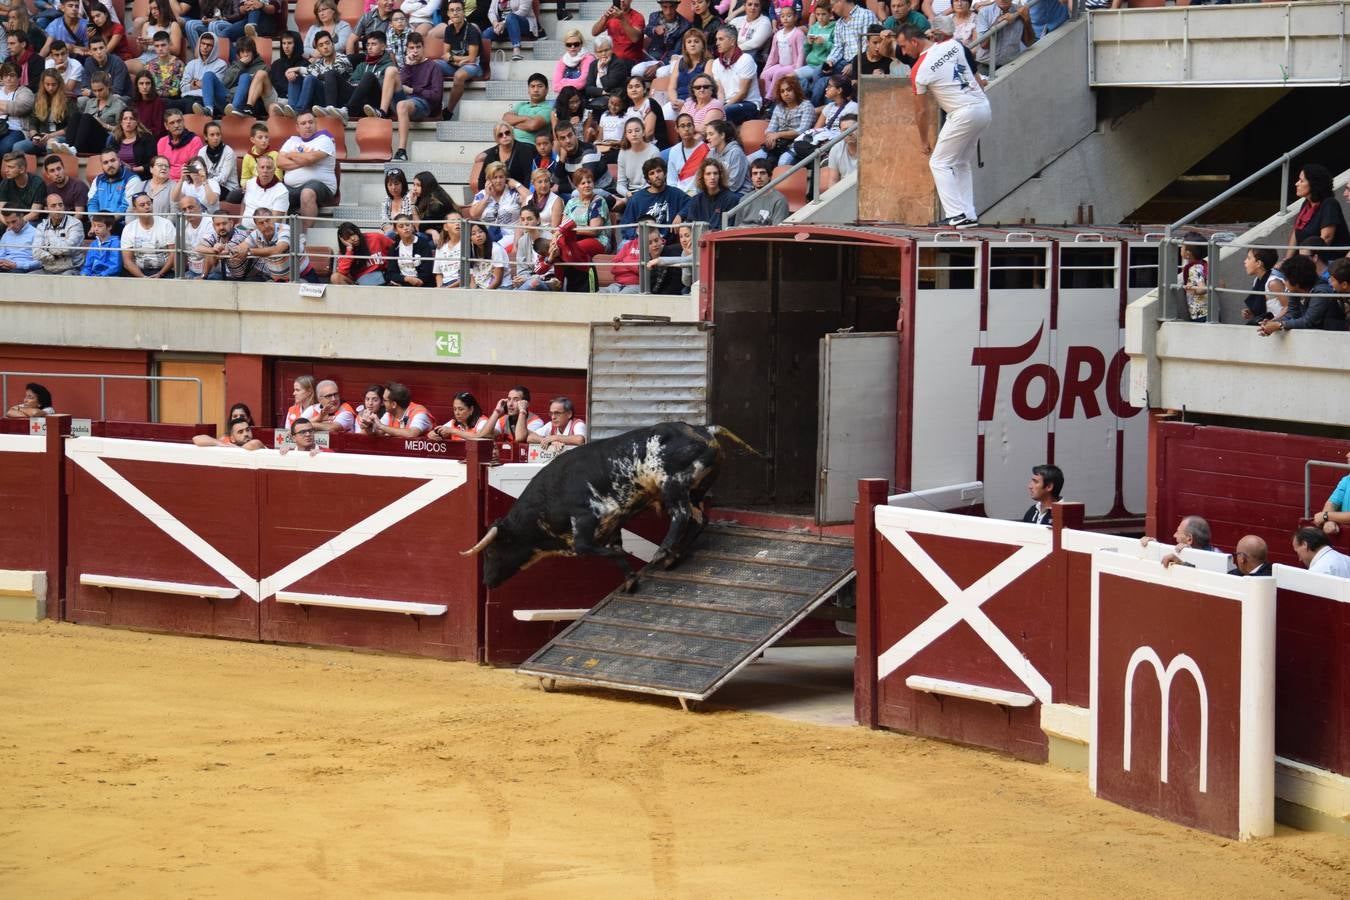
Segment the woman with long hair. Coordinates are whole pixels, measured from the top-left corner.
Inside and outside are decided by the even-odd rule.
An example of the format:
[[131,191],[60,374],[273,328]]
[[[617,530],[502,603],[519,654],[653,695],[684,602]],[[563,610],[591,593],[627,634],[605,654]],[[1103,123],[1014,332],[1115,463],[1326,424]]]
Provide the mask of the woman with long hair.
[[108,142],[110,135],[115,133],[121,115],[126,108],[125,101],[112,92],[112,80],[107,72],[97,71],[90,77],[90,95],[79,97],[77,103],[79,114],[72,126],[67,128],[64,144],[73,149],[66,150],[53,146],[59,152],[70,152],[89,154],[100,152]]
[[1289,244],[1291,251],[1310,237],[1320,237],[1328,246],[1341,248],[1336,255],[1345,255],[1345,247],[1350,244],[1350,233],[1339,204],[1334,195],[1332,176],[1328,169],[1320,164],[1311,163],[1303,166],[1295,183],[1295,194],[1302,202],[1293,224]]
[[452,417],[450,421],[427,432],[426,437],[433,440],[463,441],[468,438],[483,437],[488,436],[487,427],[489,420],[474,395],[468,391],[455,394],[452,403]]
[[792,143],[811,128],[816,116],[815,109],[805,97],[805,93],[795,74],[786,74],[779,77],[776,86],[778,102],[774,105],[764,139],[763,147],[749,154],[751,161],[758,158],[768,157],[772,165],[778,165],[781,158],[790,151]]
[[574,87],[580,90],[585,87],[590,69],[595,63],[595,56],[586,51],[583,36],[580,30],[573,28],[566,31],[562,37],[564,53],[555,66],[552,84],[556,92],[566,87]]
[[131,108],[135,111],[138,121],[144,125],[156,141],[167,133],[164,124],[165,103],[158,93],[152,75],[147,71],[143,71],[134,76]]
[[585,103],[580,91],[574,87],[568,86],[559,90],[555,100],[552,116],[552,129],[555,134],[560,130],[570,128],[577,134],[579,142],[582,138],[586,113]]
[[749,189],[749,162],[744,151],[739,142],[738,131],[730,121],[723,119],[709,124],[707,131],[707,141],[709,148],[708,159],[719,160],[725,168],[727,177],[725,184],[727,189],[734,194],[745,194]]
[[[635,116],[625,122],[623,139],[620,146],[617,163],[618,174],[615,195],[626,200],[631,194],[644,189],[647,184],[643,172],[643,165],[648,159],[659,158],[660,154],[655,146],[646,140],[642,119]],[[616,211],[620,207],[616,204]]]
[[142,51],[138,58],[127,60],[127,68],[134,76],[155,60],[154,35],[161,31],[167,32],[169,36],[170,54],[181,59],[184,57],[184,31],[180,20],[170,0],[150,0],[144,22],[137,33],[138,43]]
[[560,260],[558,270],[568,291],[589,291],[590,262],[596,255],[608,252],[611,245],[610,233],[602,227],[609,223],[609,207],[603,197],[596,194],[594,174],[587,168],[581,165],[571,176],[575,190],[563,209],[563,221],[554,236],[549,251],[549,258]]
[[23,418],[40,417],[55,414],[51,393],[46,387],[38,383],[27,383],[25,387],[24,399],[7,409],[5,415],[10,418]]
[[409,186],[409,196],[413,200],[414,216],[421,230],[434,234],[441,230],[443,221],[452,213],[458,211],[458,206],[429,171],[423,171],[416,174]]
[[315,390],[316,381],[313,375],[305,374],[297,377],[293,383],[293,396],[294,402],[286,412],[283,427],[289,429],[294,420],[301,417],[308,417],[309,410],[317,404],[317,398]]
[[484,290],[495,290],[502,285],[509,262],[505,249],[491,238],[487,227],[479,223],[473,223],[470,227],[470,239],[469,258],[466,262],[469,269],[469,276],[476,288]]
[[665,117],[661,106],[650,98],[646,83],[641,77],[633,76],[628,79],[625,90],[630,107],[626,115],[639,117],[643,121],[645,141],[655,144],[659,149],[669,145],[665,125]]
[[709,158],[702,163],[697,191],[674,220],[675,224],[699,221],[704,223],[710,231],[722,229],[723,214],[733,209],[740,199],[739,195],[727,189],[727,170],[720,160]]
[[150,176],[150,164],[155,155],[155,140],[152,133],[143,125],[134,109],[124,109],[119,117],[117,127],[107,140],[106,149],[116,150],[120,160],[139,178],[147,180]]
[[394,245],[392,239],[378,231],[364,233],[352,222],[343,222],[338,227],[337,234],[341,252],[330,278],[331,283],[338,285],[366,285],[371,286],[384,284],[384,258]]
[[831,140],[841,132],[841,121],[844,115],[858,115],[858,104],[852,99],[853,87],[847,78],[840,75],[830,75],[826,81],[824,92],[826,103],[817,110],[816,120],[812,128],[799,135],[789,151],[780,156],[779,165],[788,165],[810,154],[814,148]]
[[67,121],[75,112],[73,105],[68,102],[63,75],[55,69],[46,69],[43,73],[35,96],[32,114],[33,132],[29,138],[14,145],[14,151],[42,156],[48,152],[50,143],[61,143],[66,131]]
[[404,171],[396,168],[386,171],[384,179],[386,198],[382,203],[381,212],[382,229],[387,235],[393,232],[393,223],[398,215],[407,215],[411,217],[416,213],[413,198],[409,196],[408,184]]
[[138,56],[138,48],[129,38],[123,25],[113,18],[108,7],[101,3],[96,2],[89,4],[88,21],[88,38],[98,35],[104,38],[109,54],[118,56],[125,62],[134,59]]
[[459,287],[462,254],[461,239],[462,215],[457,211],[452,211],[445,216],[445,220],[439,232],[432,235],[437,245],[433,270],[437,287]]
[[706,128],[708,124],[725,118],[725,112],[722,102],[716,97],[716,84],[710,73],[704,72],[693,78],[690,87],[690,96],[683,105],[680,112],[689,115],[693,120],[696,134],[701,138],[706,138]]
[[691,96],[690,86],[693,79],[704,72],[711,61],[707,48],[707,40],[704,31],[695,27],[686,31],[682,39],[681,53],[674,57],[671,62],[669,78],[664,89],[668,101],[674,109],[679,109]]

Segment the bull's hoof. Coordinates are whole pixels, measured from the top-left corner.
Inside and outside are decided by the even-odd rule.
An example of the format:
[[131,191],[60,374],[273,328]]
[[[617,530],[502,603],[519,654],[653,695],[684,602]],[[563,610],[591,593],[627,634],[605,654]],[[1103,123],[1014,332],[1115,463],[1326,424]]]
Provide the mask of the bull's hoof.
[[677,559],[673,552],[661,550],[655,554],[650,562],[651,565],[659,566],[664,569],[669,569],[676,563]]

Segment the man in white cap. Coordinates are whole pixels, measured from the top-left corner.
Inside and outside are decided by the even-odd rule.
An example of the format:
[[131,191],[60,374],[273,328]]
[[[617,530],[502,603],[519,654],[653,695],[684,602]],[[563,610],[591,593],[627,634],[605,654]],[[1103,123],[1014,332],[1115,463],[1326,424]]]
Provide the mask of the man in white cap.
[[[915,122],[924,152],[927,156],[945,217],[937,224],[960,229],[979,225],[973,194],[973,165],[980,137],[990,124],[991,112],[987,97],[960,42],[950,39],[934,42],[918,26],[907,24],[900,27],[899,44],[904,54],[915,59],[910,75],[915,101]],[[931,92],[947,116],[935,146],[929,144],[929,106],[924,95]]]

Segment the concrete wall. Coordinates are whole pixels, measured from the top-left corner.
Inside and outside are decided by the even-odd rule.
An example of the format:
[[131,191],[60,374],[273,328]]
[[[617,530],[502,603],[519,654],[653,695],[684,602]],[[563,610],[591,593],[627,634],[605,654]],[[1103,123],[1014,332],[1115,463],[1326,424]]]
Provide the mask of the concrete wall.
[[858,181],[856,172],[843,178],[833,186],[820,198],[806,205],[788,217],[787,223],[808,222],[822,224],[849,224],[858,221]]
[[[641,295],[551,294],[381,287],[328,287],[323,299],[303,299],[297,285],[90,279],[42,275],[8,276],[0,288],[0,330],[9,344],[111,348],[189,352],[502,366],[587,369],[590,323],[628,314],[668,316],[677,321],[692,321],[697,314],[697,298]],[[437,353],[438,332],[458,335],[459,355]]]
[[[1076,222],[1079,207],[1091,204],[1095,223],[1118,223],[1262,113],[1287,92],[1277,89],[1213,90],[1155,91],[1149,99],[1118,118],[1102,123],[1047,166],[990,207],[983,206],[990,193],[982,192],[977,178],[977,196],[982,208],[981,221],[998,222],[1036,221],[1043,223]],[[986,170],[991,156],[985,147]]]

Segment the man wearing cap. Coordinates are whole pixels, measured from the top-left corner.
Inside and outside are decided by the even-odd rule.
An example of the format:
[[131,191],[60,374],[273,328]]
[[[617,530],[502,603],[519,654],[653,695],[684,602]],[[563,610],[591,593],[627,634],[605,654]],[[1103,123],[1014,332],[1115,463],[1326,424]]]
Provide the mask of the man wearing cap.
[[632,67],[631,73],[636,76],[661,78],[669,75],[669,63],[673,55],[681,51],[683,35],[692,24],[678,12],[679,0],[660,0],[659,9],[649,14],[645,32],[645,59]]
[[[945,217],[938,225],[961,229],[979,225],[973,194],[973,163],[980,137],[990,124],[991,112],[987,97],[968,62],[962,45],[951,38],[934,44],[917,26],[906,24],[901,27],[899,42],[902,52],[916,58],[910,74],[914,97],[914,116],[923,152],[927,156]],[[935,146],[929,144],[930,114],[926,93],[932,93],[947,117]]]

